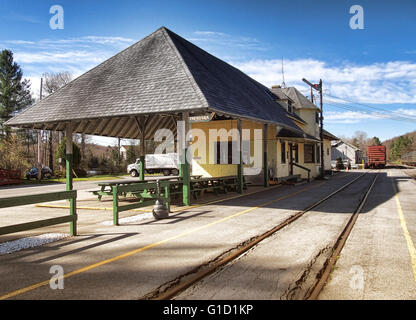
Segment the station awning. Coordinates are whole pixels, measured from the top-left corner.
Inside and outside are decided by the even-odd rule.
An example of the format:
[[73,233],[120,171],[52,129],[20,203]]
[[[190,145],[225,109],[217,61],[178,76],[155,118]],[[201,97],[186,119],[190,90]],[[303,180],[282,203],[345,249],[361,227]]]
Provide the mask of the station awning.
[[158,128],[165,128],[175,130],[175,124],[183,112],[189,112],[190,117],[213,112],[236,118],[251,120],[278,125],[290,131],[303,132],[287,115],[287,111],[276,102],[277,97],[267,88],[234,67],[215,57],[169,30],[162,27],[140,41],[102,63],[79,77],[49,96],[25,110],[6,122],[7,126],[58,131],[63,131],[68,123],[72,124],[73,132],[95,135],[124,138],[137,138],[139,134],[137,123],[140,117],[147,117],[146,139],[150,139]]

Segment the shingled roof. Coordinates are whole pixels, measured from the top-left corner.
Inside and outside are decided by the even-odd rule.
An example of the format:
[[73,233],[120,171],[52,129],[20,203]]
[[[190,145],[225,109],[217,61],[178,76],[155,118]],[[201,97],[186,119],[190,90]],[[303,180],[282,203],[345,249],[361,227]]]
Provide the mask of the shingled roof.
[[136,116],[145,115],[155,115],[149,127],[173,127],[175,120],[174,115],[187,110],[193,114],[200,114],[206,112],[215,112],[226,115],[271,123],[297,131],[301,131],[286,115],[286,111],[275,102],[276,96],[267,88],[240,71],[189,42],[166,28],[162,27],[145,38],[82,75],[54,93],[9,120],[6,125],[49,130],[63,130],[67,122],[75,122],[74,132],[128,138],[138,137]]
[[294,87],[290,87],[286,88],[283,88],[282,91],[289,97],[294,101],[294,107],[296,108],[311,109],[315,109],[316,111],[320,111],[320,109],[314,104],[309,100],[300,92]]

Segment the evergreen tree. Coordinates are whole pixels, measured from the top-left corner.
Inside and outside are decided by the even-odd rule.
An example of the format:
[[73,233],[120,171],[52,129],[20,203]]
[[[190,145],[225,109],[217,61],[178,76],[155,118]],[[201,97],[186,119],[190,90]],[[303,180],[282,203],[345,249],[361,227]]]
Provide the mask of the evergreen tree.
[[30,83],[27,79],[22,80],[23,74],[21,68],[13,59],[13,53],[9,50],[3,50],[0,54],[0,128],[3,134],[10,132],[5,128],[3,127],[3,123],[8,120],[17,112],[25,108],[34,102],[30,92]]
[[[66,138],[63,138],[60,144],[59,143],[58,149],[56,152],[55,158],[58,160],[61,159],[61,163],[57,163],[63,166],[64,164],[65,166],[66,152]],[[81,164],[81,152],[79,147],[73,141],[73,168],[75,169],[79,169]]]
[[409,137],[405,136],[401,136],[393,142],[391,148],[392,156],[393,160],[398,160],[403,155],[411,151],[412,145],[412,141]]
[[139,155],[139,151],[138,153],[137,150],[136,146],[132,143],[131,144],[127,149],[126,154],[126,159],[128,164],[130,164],[135,163]]
[[380,146],[381,146],[381,142],[379,138],[377,137],[373,137],[372,141],[373,139],[373,145]]

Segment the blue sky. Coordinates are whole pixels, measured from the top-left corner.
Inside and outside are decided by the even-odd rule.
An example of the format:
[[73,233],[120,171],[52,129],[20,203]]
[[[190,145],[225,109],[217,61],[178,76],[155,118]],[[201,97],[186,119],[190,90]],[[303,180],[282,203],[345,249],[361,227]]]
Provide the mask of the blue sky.
[[[366,131],[369,136],[378,136],[384,140],[416,129],[416,2],[411,0],[387,1],[363,0],[349,1],[341,0],[319,1],[282,0],[266,1],[197,1],[143,1],[53,0],[24,1],[0,0],[0,49],[9,48],[15,53],[15,59],[21,66],[25,76],[31,79],[34,93],[38,91],[40,76],[46,72],[69,71],[78,76],[161,26],[165,26],[211,53],[232,64],[267,86],[282,83],[281,61],[284,57],[286,85],[297,87],[306,94],[309,89],[300,80],[304,77],[312,81],[323,79],[325,91],[325,127],[336,135],[351,136],[358,130]],[[50,15],[49,10],[52,5],[61,5],[64,10],[64,30],[52,30],[49,26]],[[352,30],[349,26],[350,18],[354,15],[349,13],[350,7],[357,4],[364,8],[364,30]],[[378,111],[364,106],[378,107]]]

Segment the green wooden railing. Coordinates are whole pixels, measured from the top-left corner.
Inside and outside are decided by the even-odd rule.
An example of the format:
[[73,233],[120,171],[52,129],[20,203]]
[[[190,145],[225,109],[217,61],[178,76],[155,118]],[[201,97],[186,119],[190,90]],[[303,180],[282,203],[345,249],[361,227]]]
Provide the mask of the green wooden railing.
[[0,235],[4,235],[24,231],[65,223],[70,223],[70,235],[74,237],[77,233],[77,229],[76,220],[77,222],[76,206],[77,190],[73,190],[71,191],[67,191],[52,193],[37,194],[33,195],[4,198],[0,198],[0,208],[6,208],[26,205],[63,200],[70,200],[70,215],[66,216],[47,219],[2,227],[0,227]]

